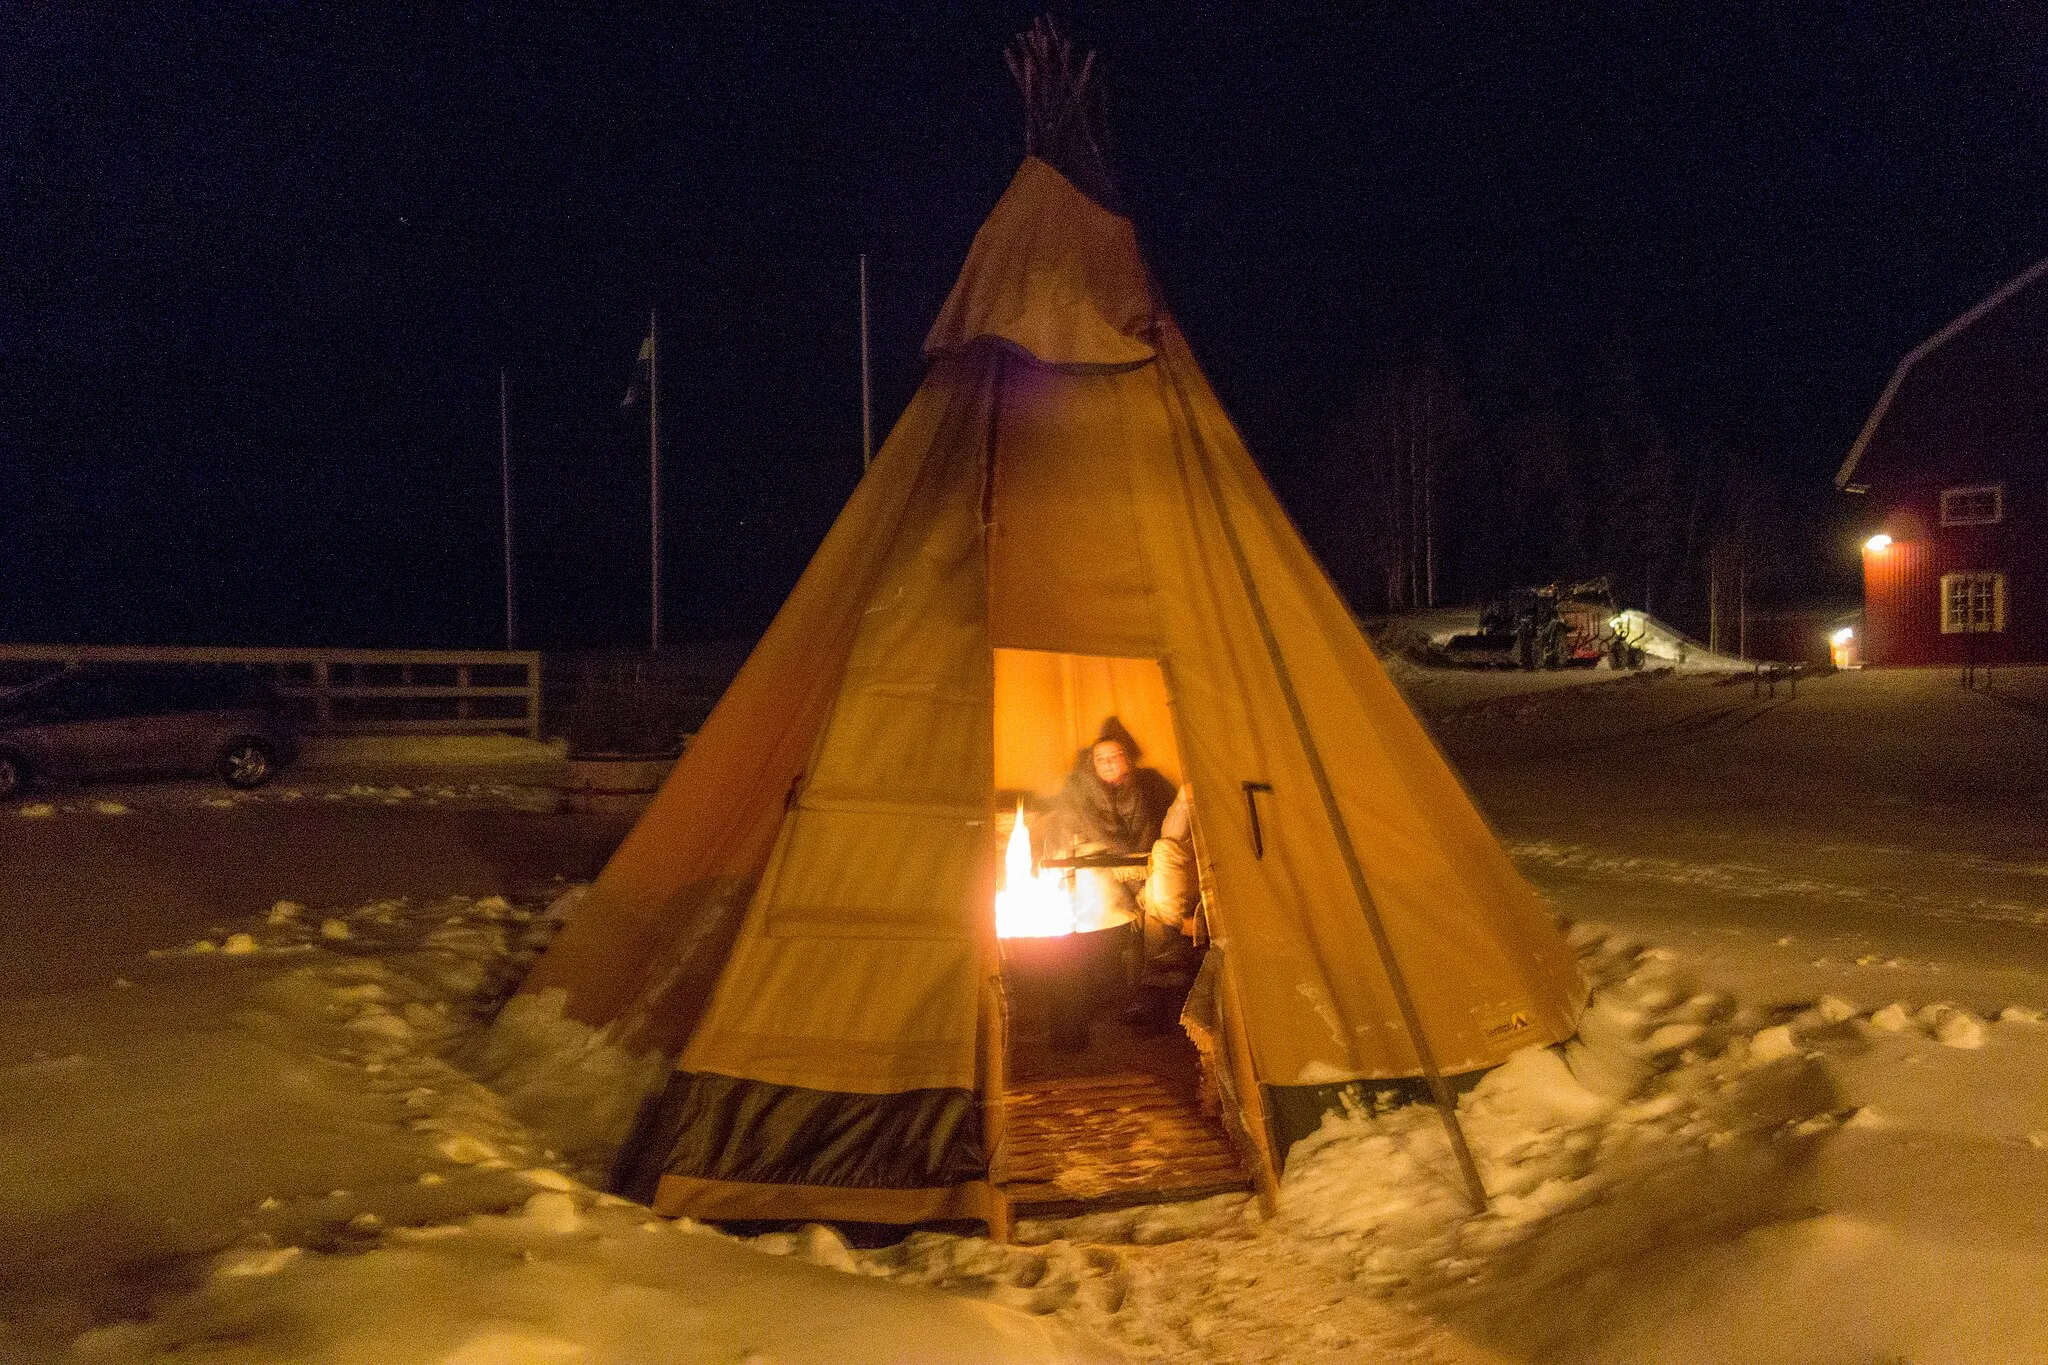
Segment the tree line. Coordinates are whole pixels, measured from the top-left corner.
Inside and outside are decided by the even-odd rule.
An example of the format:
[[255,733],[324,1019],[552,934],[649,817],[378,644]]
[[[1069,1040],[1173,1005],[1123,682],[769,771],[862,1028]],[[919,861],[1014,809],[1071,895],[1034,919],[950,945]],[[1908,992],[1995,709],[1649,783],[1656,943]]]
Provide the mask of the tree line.
[[1659,413],[1626,345],[1610,345],[1576,361],[1522,339],[1455,351],[1439,338],[1408,347],[1367,371],[1317,432],[1317,483],[1305,522],[1334,579],[1362,615],[1473,603],[1513,587],[1607,576],[1621,605],[1642,608],[1702,638],[1746,603],[1752,608],[1797,590],[1797,534],[1779,482],[1769,476],[1764,452],[1691,430]]

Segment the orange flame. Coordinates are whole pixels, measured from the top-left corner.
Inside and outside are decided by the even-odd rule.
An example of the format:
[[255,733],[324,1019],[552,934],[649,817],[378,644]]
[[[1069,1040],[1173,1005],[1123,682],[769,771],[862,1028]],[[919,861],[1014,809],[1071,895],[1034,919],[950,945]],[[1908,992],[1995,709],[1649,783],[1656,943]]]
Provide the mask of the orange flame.
[[1048,937],[1071,934],[1078,928],[1075,907],[1059,872],[1040,869],[1034,873],[1027,825],[1020,802],[1014,827],[1006,848],[1003,885],[996,893],[995,907],[997,935],[1003,938]]

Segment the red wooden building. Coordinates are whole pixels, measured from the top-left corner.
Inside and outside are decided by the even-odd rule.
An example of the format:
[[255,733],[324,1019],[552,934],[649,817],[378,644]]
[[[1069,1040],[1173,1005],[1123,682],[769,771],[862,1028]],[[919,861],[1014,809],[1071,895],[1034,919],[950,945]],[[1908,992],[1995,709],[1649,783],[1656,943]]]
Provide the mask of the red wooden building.
[[1837,487],[1868,500],[1862,661],[1872,665],[2048,661],[2048,260],[2044,258],[1910,352],[1898,367],[1836,476]]

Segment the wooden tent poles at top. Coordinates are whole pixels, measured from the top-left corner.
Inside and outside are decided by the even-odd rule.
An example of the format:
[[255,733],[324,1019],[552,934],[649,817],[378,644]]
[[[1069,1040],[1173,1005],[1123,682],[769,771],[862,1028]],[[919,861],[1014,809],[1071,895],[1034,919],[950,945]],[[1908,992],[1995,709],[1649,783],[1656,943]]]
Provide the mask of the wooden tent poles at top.
[[1025,103],[1026,152],[1054,166],[1093,200],[1114,212],[1122,212],[1107,160],[1099,83],[1094,80],[1096,53],[1089,51],[1079,57],[1049,16],[1041,16],[1005,50],[1005,60]]
[[1027,154],[1037,155],[1064,136],[1072,123],[1083,123],[1082,132],[1086,136],[1084,109],[1096,55],[1092,50],[1084,54],[1077,71],[1072,46],[1060,33],[1050,16],[1041,16],[1005,50],[1005,60],[1025,102]]

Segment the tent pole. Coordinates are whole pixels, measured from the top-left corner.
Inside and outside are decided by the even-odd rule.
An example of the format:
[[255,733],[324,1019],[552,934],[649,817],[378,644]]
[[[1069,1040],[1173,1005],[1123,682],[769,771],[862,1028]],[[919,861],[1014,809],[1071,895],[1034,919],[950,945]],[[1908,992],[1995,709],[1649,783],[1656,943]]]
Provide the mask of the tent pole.
[[500,380],[501,490],[503,539],[505,618],[505,647],[508,651],[516,648],[516,625],[514,584],[513,515],[509,460],[509,416],[507,371],[501,367]]
[[[1273,1149],[1272,1126],[1244,1030],[1244,1010],[1240,991],[1227,959],[1219,959],[1219,1048],[1223,1055],[1214,1060],[1234,1079],[1236,1119],[1244,1139],[1240,1156],[1249,1168],[1262,1216],[1270,1218],[1277,1214],[1279,1202],[1279,1160]],[[1212,924],[1221,907],[1206,841],[1198,824],[1191,829],[1197,885]],[[1173,674],[1165,661],[1161,663],[1162,675],[1166,678],[1170,709],[1175,692]],[[1178,743],[1181,733],[1178,713],[1174,711],[1174,734]],[[1226,1131],[1230,1114],[1225,1104]]]
[[863,464],[864,471],[871,465],[873,457],[872,410],[870,357],[868,274],[868,259],[865,252],[859,258],[860,302],[860,340]]
[[1227,506],[1211,458],[1190,405],[1176,377],[1172,381],[1235,567],[1251,607],[1351,885],[1368,926],[1405,1027],[1456,1156],[1474,1212],[1486,1212],[1487,1194],[1456,1114],[1455,1103],[1430,1046],[1390,938],[1364,874],[1294,683]]
[[[1002,1177],[1007,1174],[1008,1110],[1007,1088],[1008,1004],[1003,984],[1001,947],[992,912],[999,884],[1003,850],[998,821],[992,818],[986,823],[989,836],[973,903],[990,909],[982,942],[983,961],[993,969],[984,978],[980,998],[980,1037],[983,1050],[983,1118],[992,1200],[987,1229],[991,1242],[1008,1243],[1013,1233],[1013,1211]],[[1002,409],[1007,367],[1001,351],[997,351],[992,368],[988,417],[983,440],[979,521],[985,631],[988,618],[988,547],[992,526],[998,422]],[[866,257],[862,257],[864,417],[866,367]],[[993,732],[993,671],[989,675],[991,736]]]
[[650,476],[650,645],[654,652],[660,651],[662,639],[660,447],[657,312],[650,307],[649,330],[649,440]]
[[1002,1244],[1011,1239],[1013,1222],[1009,1198],[1003,1188],[1000,1169],[1007,1159],[1007,1060],[1006,1004],[999,973],[984,982],[980,1003],[980,1044],[983,1054],[983,1130],[990,1164],[991,1208],[987,1221],[989,1240]]
[[1224,1047],[1229,1050],[1228,1067],[1238,1075],[1240,1119],[1253,1143],[1253,1184],[1262,1215],[1270,1219],[1277,1214],[1279,1195],[1278,1162],[1272,1148],[1271,1126],[1244,1030],[1244,1011],[1233,973],[1226,969],[1219,973],[1223,998]]

